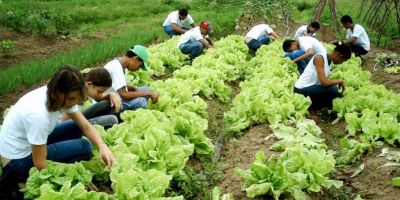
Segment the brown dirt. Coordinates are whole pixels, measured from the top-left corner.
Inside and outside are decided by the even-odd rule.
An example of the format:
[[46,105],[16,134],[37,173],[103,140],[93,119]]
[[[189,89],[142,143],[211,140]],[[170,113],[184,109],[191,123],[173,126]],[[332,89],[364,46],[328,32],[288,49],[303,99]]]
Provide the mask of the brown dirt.
[[[223,193],[232,193],[236,199],[251,199],[246,196],[246,193],[241,191],[241,188],[244,183],[240,177],[234,173],[234,168],[237,167],[244,169],[248,169],[251,164],[254,160],[254,156],[256,152],[260,151],[264,151],[265,155],[268,157],[274,154],[278,156],[278,152],[270,151],[269,148],[275,142],[273,139],[265,140],[268,135],[272,134],[272,131],[267,124],[260,125],[254,126],[248,130],[242,135],[236,139],[231,139],[225,143],[225,145],[223,148],[221,157],[220,164],[225,164],[227,167],[223,173],[225,174],[225,178],[222,182],[217,185]],[[262,199],[261,197],[256,199]]]

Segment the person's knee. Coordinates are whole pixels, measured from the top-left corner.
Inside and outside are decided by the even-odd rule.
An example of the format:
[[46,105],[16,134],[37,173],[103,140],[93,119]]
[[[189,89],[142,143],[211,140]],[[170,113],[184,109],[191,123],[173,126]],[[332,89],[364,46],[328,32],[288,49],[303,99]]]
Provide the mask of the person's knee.
[[143,108],[147,108],[147,99],[143,97],[142,97],[138,99],[137,108],[135,109]]
[[82,155],[81,155],[83,160],[89,160],[91,157],[93,152],[92,151],[93,148],[91,143],[87,140],[85,139],[81,139],[79,142],[80,151]]
[[202,43],[198,42],[196,42],[195,44],[194,42],[193,49],[199,51],[203,50],[204,47]]

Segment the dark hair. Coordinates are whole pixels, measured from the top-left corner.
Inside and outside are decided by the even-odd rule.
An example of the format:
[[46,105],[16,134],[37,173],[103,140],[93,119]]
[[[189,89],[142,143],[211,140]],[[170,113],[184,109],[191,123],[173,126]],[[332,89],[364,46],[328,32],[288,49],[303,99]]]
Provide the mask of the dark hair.
[[340,19],[341,23],[353,23],[353,22],[352,18],[348,15],[344,15],[341,19],[341,21]]
[[102,68],[98,67],[93,69],[85,75],[85,78],[87,82],[92,82],[93,85],[99,87],[107,87],[107,88],[111,87],[112,83],[112,79],[109,72],[104,68]]
[[66,95],[71,92],[78,90],[80,92],[81,102],[86,98],[86,94],[85,90],[84,79],[82,75],[78,69],[72,66],[65,65],[61,68],[57,70],[50,81],[47,85],[47,100],[46,104],[49,111],[56,111],[60,109],[63,104],[64,106],[66,100],[64,97],[64,102],[59,102],[56,96],[56,92],[62,93]]
[[340,45],[336,47],[335,47],[334,51],[335,51],[341,55],[342,55],[342,57],[346,60],[348,60],[351,56],[351,54],[352,52],[350,47],[346,45]]
[[136,53],[131,50],[128,50],[125,55],[126,56],[130,58],[135,57],[133,56],[137,56]]
[[180,10],[178,11],[180,16],[187,16],[188,14],[188,9],[186,8],[180,8],[182,9],[178,9]]
[[282,47],[284,51],[284,52],[288,52],[288,51],[292,44],[292,42],[295,42],[295,40],[288,39],[284,41]]
[[320,29],[320,25],[319,22],[315,21],[314,21],[310,23],[310,26],[316,29]]

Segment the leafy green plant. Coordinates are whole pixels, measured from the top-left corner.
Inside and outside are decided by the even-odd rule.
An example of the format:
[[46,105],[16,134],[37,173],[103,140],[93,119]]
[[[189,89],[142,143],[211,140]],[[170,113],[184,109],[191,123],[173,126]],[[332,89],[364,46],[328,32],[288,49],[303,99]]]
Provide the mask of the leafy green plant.
[[1,41],[1,48],[4,55],[11,55],[15,50],[15,45],[18,44],[14,41],[10,40],[5,40]]

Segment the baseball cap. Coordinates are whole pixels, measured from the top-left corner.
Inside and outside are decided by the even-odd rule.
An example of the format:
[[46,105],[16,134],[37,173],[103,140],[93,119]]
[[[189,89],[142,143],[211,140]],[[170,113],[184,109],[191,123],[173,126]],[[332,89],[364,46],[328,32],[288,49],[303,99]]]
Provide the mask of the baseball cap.
[[202,21],[200,25],[200,26],[202,29],[206,29],[208,34],[212,34],[213,32],[212,26],[210,22],[208,21]]
[[135,45],[129,49],[131,51],[135,53],[138,57],[142,59],[143,63],[142,67],[140,68],[146,71],[147,71],[148,67],[148,61],[149,55],[146,47],[145,47],[141,45]]

